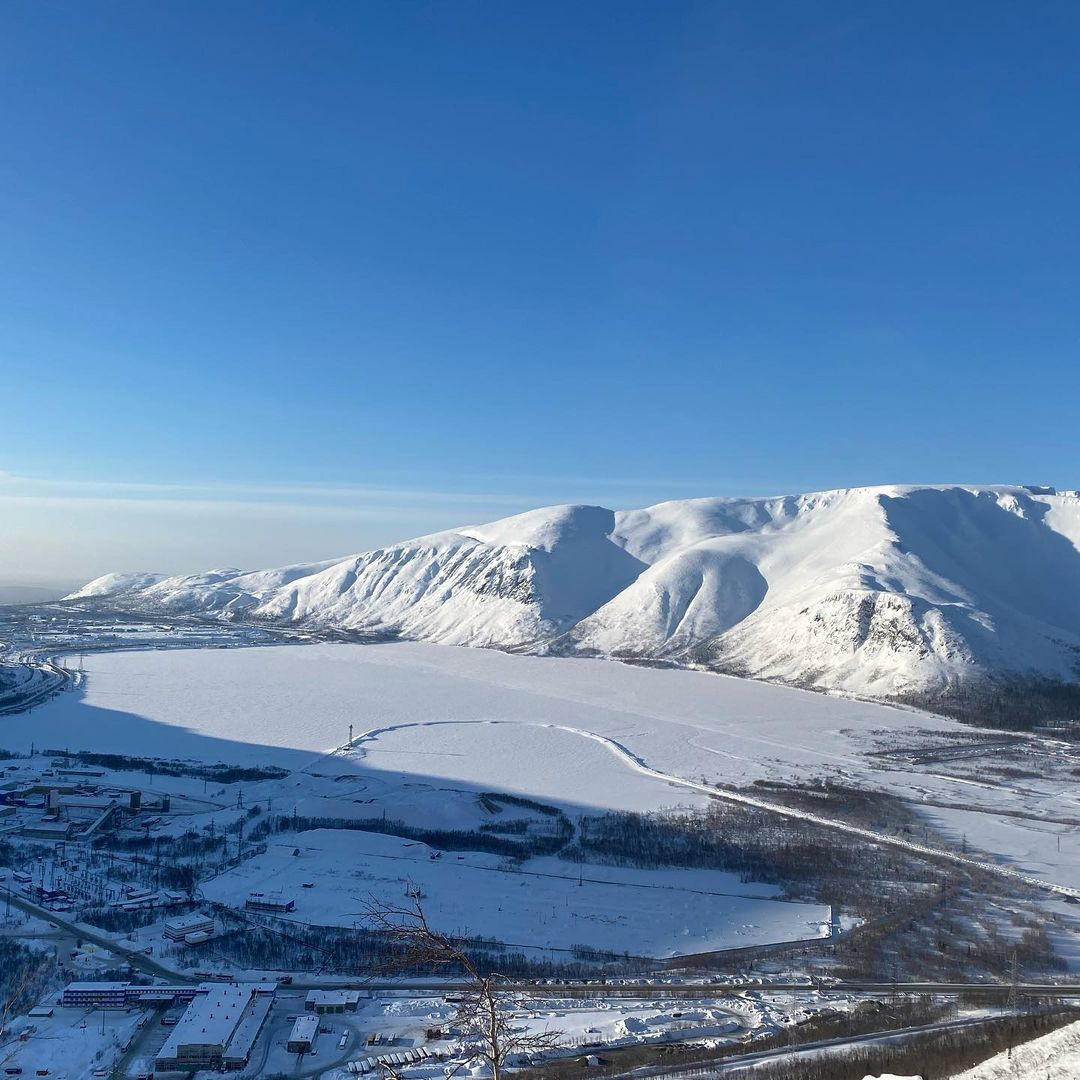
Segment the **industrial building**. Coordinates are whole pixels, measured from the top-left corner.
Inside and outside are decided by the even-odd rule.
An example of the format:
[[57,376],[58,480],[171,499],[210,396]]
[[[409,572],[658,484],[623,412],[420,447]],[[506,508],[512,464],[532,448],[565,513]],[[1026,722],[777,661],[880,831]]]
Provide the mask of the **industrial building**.
[[[63,990],[62,1003],[64,1007],[115,1008],[125,1008],[128,1003],[128,992],[131,984],[120,982],[72,982]],[[141,987],[137,989],[145,991],[147,987]]]
[[309,1012],[320,1015],[349,1012],[356,1012],[360,999],[360,992],[356,990],[313,990],[308,993],[306,1000],[306,1007]]
[[310,1052],[318,1035],[319,1027],[319,1017],[312,1014],[303,1014],[297,1017],[287,1043],[286,1049],[292,1053],[302,1054]]
[[174,1027],[155,1059],[155,1067],[162,1070],[241,1069],[247,1064],[256,1041],[266,1021],[273,1003],[275,988],[273,984],[255,983],[233,983],[214,985],[205,984]]
[[39,821],[25,826],[22,831],[25,836],[33,838],[55,841],[63,841],[69,839],[73,829],[73,823],[66,821],[60,821],[43,818]]
[[295,907],[295,900],[285,898],[280,894],[266,894],[259,892],[251,892],[248,897],[245,906],[247,910],[259,911],[275,913],[284,913],[293,911]]
[[[224,985],[216,982],[204,982],[196,985],[188,984],[171,984],[145,985],[121,982],[96,981],[70,982],[63,992],[62,1003],[65,1007],[122,1008],[138,1005],[155,1005],[178,1003],[188,1003],[200,996],[204,996]],[[245,983],[241,985],[260,995],[273,995],[277,984],[269,983]]]
[[202,913],[196,912],[182,916],[178,916],[165,920],[163,933],[166,938],[173,941],[184,941],[188,936],[205,934],[209,937],[214,936],[215,926],[213,917]]
[[120,982],[94,981],[70,982],[63,992],[61,1002],[66,1007],[113,1008],[125,1008],[133,1005],[148,1004],[156,1005],[190,1001],[200,994],[207,992],[213,984],[206,983],[197,985],[186,984],[150,986]]

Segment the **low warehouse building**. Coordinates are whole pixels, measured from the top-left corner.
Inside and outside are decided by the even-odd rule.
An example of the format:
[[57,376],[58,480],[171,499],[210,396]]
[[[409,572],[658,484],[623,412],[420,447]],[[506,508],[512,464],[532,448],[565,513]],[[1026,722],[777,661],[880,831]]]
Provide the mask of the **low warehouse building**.
[[42,819],[39,821],[25,826],[22,831],[24,836],[53,841],[64,841],[70,838],[73,827],[72,823],[66,821],[62,822],[46,819]]
[[319,1016],[311,1014],[304,1014],[297,1017],[287,1043],[287,1050],[291,1053],[301,1054],[310,1052],[316,1039],[319,1028]]
[[265,993],[265,984],[233,984],[211,986],[196,996],[174,1028],[155,1058],[155,1068],[165,1071],[234,1068],[242,1068],[247,1064],[255,1042],[265,1023],[273,1002],[273,992]]
[[259,892],[251,892],[248,897],[245,906],[247,910],[259,911],[271,913],[285,913],[292,912],[295,908],[295,899],[283,897],[280,893],[272,894],[266,894]]
[[180,942],[184,940],[188,935],[206,933],[209,937],[214,934],[215,926],[213,917],[200,913],[193,913],[188,915],[175,917],[165,920],[164,927],[164,935],[167,939]]
[[353,1012],[357,1010],[360,998],[360,992],[355,990],[313,990],[308,993],[306,1000],[306,1007],[310,1013],[319,1014]]

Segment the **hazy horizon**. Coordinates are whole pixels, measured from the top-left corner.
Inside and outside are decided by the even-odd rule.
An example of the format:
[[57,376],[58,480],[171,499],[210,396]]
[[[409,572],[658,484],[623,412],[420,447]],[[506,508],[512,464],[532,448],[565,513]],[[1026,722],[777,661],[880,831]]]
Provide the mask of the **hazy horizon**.
[[[384,489],[362,489],[339,485],[240,486],[170,485],[49,484],[0,475],[0,506],[15,504],[19,510],[2,534],[6,539],[0,551],[0,589],[29,587],[64,593],[110,572],[196,573],[217,568],[259,569],[338,558],[454,528],[480,524],[543,507],[567,504],[602,505],[614,510],[638,509],[666,501],[712,496],[759,497],[794,495],[845,487],[908,486],[912,480],[745,490],[735,485],[722,490],[661,493],[648,488],[635,496],[610,490],[607,497],[558,498],[549,496],[480,495]],[[997,479],[978,486],[1021,483],[1017,478]],[[36,516],[55,519],[34,525]],[[964,482],[940,478],[929,483]]]

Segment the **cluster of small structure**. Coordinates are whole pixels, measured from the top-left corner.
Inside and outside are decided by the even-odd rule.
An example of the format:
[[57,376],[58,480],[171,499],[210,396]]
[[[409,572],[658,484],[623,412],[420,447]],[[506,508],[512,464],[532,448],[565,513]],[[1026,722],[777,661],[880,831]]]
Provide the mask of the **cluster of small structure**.
[[0,818],[17,818],[18,831],[26,837],[53,841],[90,840],[101,830],[119,827],[138,818],[141,825],[153,825],[153,815],[169,813],[171,808],[170,794],[148,796],[138,789],[105,785],[106,770],[87,766],[67,766],[62,759],[57,759],[44,769],[16,765],[8,766],[8,776],[0,781]]

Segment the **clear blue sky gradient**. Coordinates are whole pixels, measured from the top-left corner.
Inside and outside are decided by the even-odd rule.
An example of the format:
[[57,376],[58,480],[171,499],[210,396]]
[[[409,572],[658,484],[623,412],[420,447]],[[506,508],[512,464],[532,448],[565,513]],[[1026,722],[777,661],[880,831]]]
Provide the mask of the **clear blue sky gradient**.
[[[1077,419],[1080,253],[1080,10],[1075,3],[489,2],[127,3],[14,1],[0,6],[0,471],[0,577],[56,574],[65,564],[62,546],[33,566],[42,532],[65,520],[96,539],[70,537],[72,575],[126,564],[191,570],[202,563],[317,558],[546,501],[592,500],[625,505],[700,494],[772,493],[879,482],[938,481],[1080,483]],[[247,535],[228,514],[263,502],[268,507]],[[191,542],[160,546],[178,527]]]

